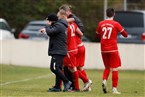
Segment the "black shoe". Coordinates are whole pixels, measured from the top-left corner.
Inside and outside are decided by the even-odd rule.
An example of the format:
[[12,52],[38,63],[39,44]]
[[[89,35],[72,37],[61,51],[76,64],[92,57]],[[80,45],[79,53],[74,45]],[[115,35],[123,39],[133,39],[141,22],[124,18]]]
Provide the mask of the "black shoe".
[[107,90],[107,85],[103,83],[102,84],[102,89],[104,93],[105,93],[109,92]]
[[70,82],[64,83],[64,88],[63,92],[69,91],[70,85],[71,87],[72,82],[68,81]]
[[53,87],[51,88],[50,88],[46,91],[49,92],[61,92],[61,89]]

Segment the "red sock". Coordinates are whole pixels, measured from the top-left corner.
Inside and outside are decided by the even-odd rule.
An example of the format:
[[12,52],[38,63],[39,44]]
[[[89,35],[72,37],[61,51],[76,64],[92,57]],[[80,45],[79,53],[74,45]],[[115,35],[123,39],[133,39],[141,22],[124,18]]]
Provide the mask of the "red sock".
[[105,68],[103,75],[103,80],[107,80],[110,73],[110,69],[109,68]]
[[61,81],[60,84],[60,88],[62,88],[62,82],[64,81]]
[[78,70],[79,78],[83,80],[84,83],[88,82],[88,78],[81,73],[82,72]]
[[87,77],[87,75],[84,69],[83,71],[82,69],[81,73],[86,77]]
[[74,84],[74,86],[76,90],[80,90],[79,87],[79,76],[77,71],[76,71],[72,73]]
[[112,87],[117,87],[118,83],[118,71],[112,71]]

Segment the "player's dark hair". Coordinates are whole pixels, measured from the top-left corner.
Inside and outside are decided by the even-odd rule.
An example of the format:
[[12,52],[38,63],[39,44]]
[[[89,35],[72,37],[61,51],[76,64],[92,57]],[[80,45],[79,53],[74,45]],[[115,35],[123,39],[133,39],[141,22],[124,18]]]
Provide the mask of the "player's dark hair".
[[108,8],[106,11],[106,13],[107,17],[111,17],[114,16],[115,12],[116,11],[112,8]]

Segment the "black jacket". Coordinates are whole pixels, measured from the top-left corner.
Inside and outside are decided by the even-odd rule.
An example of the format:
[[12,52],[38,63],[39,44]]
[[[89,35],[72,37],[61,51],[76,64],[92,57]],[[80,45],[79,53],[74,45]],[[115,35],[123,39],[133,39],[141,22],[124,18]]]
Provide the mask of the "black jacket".
[[62,55],[66,55],[67,53],[67,48],[66,39],[67,35],[66,37],[66,32],[68,25],[67,21],[64,19],[59,19],[59,20],[53,23],[49,26],[46,26],[46,32],[49,37],[50,37],[49,44],[48,55],[51,55],[49,56],[56,54]]
[[82,22],[76,15],[72,14],[70,14],[68,18],[74,18],[75,20],[75,22],[81,31],[84,33],[84,26]]

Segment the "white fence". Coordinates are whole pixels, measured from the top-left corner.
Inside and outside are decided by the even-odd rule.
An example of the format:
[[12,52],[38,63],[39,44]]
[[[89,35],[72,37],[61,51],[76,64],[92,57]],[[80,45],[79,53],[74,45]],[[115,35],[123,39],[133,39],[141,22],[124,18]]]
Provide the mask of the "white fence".
[[[4,41],[0,41],[1,43],[1,64],[9,64],[25,66],[44,67],[49,67],[49,65],[51,57],[48,57],[48,52],[47,54],[48,48],[48,41],[39,41],[21,40],[2,40]],[[141,44],[118,44],[119,48],[119,50],[122,62],[122,66],[121,69],[128,70],[145,70],[145,45]],[[88,69],[102,69],[104,68],[101,56],[100,48],[100,44],[98,43],[84,43],[86,48],[86,61],[85,68]]]

